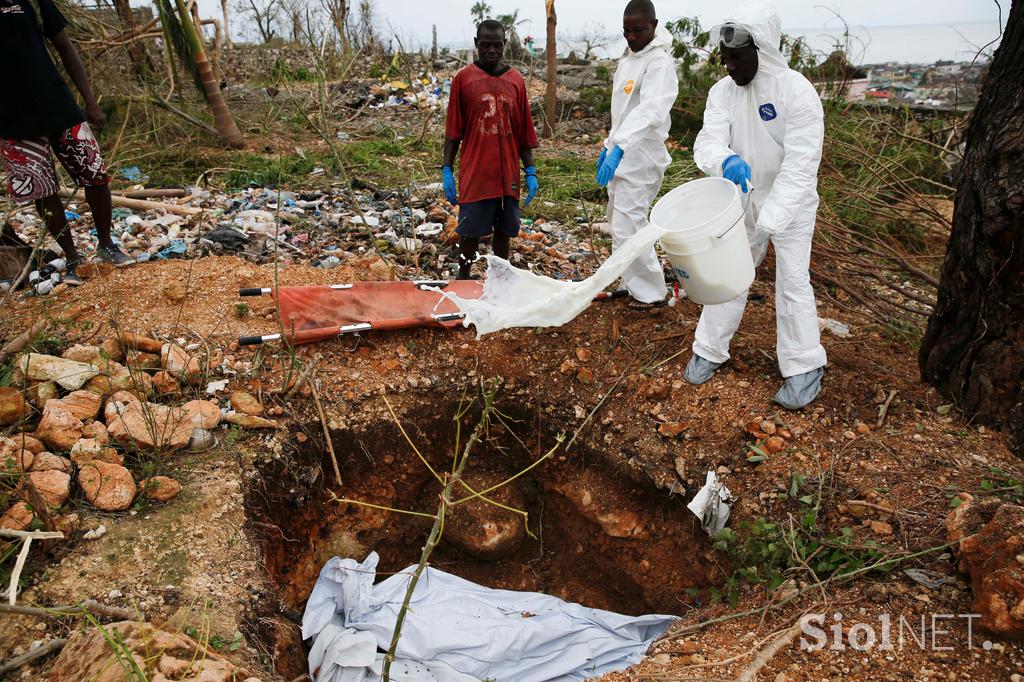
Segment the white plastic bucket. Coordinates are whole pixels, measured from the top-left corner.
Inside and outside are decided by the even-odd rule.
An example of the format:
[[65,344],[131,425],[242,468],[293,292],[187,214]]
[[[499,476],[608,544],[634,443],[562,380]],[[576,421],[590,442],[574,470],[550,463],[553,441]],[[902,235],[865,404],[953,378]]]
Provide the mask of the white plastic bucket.
[[651,222],[668,231],[661,239],[661,245],[669,259],[687,296],[695,302],[703,305],[724,303],[736,297],[749,288],[755,273],[743,218],[744,206],[736,185],[725,178],[709,177],[691,181],[672,190],[656,203],[651,213]]

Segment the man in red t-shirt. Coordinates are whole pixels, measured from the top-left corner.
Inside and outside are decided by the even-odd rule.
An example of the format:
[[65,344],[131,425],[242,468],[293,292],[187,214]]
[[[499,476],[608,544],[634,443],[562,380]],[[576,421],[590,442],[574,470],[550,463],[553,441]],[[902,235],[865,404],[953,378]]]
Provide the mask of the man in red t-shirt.
[[[445,195],[451,203],[461,205],[458,228],[460,256],[459,279],[469,279],[472,262],[476,259],[480,238],[493,232],[493,253],[508,260],[510,239],[519,232],[520,160],[523,165],[527,189],[526,206],[534,198],[539,188],[532,151],[538,144],[522,74],[501,62],[505,45],[505,33],[501,23],[486,19],[478,25],[475,41],[479,60],[457,72],[452,84],[447,115],[442,175]],[[461,147],[458,194],[452,166]]]

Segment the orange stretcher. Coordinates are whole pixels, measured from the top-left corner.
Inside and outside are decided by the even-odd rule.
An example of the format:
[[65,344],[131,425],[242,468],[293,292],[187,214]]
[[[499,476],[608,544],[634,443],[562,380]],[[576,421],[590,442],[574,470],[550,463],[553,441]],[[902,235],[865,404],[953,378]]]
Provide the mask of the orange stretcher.
[[[371,330],[388,330],[418,327],[435,327],[452,328],[460,326],[464,316],[453,302],[430,288],[436,287],[452,292],[465,299],[479,298],[483,291],[482,282],[475,280],[420,280],[395,282],[361,282],[320,286],[240,289],[240,296],[273,295],[279,304],[281,324],[286,334],[239,337],[239,345],[255,345],[283,339],[290,343],[298,345]],[[602,292],[594,300],[607,300],[627,293],[623,291]]]

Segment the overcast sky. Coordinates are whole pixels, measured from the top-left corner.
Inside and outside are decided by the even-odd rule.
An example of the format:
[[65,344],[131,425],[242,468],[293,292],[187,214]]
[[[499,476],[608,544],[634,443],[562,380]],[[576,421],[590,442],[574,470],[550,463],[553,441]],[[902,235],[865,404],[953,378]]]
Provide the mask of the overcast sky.
[[[985,22],[996,28],[999,11],[994,0],[824,0],[817,2],[802,0],[776,0],[784,30],[834,30],[842,27],[831,10],[842,16],[851,28],[931,24],[946,25]],[[429,45],[432,25],[437,25],[440,44],[445,45],[463,45],[472,42],[473,23],[468,10],[475,0],[373,0],[378,27],[384,35],[398,33],[407,48]],[[616,34],[620,29],[622,1],[594,0],[556,0],[561,51],[569,38],[602,25],[606,34]],[[728,0],[654,0],[662,21],[697,15],[706,27],[716,23],[729,8],[741,4]],[[531,35],[542,45],[545,28],[543,0],[488,0],[495,15],[509,13],[519,8],[519,17],[526,20],[519,30],[520,36]],[[219,0],[199,0],[204,14],[219,14]],[[1010,3],[1004,0],[1003,23]],[[241,0],[229,0],[231,8]],[[243,29],[237,22],[233,32]]]

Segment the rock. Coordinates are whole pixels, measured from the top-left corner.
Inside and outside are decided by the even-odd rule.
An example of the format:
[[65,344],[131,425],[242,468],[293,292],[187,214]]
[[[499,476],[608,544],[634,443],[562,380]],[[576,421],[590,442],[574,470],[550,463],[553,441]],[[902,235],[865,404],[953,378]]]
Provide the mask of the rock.
[[263,407],[257,398],[246,392],[240,391],[235,391],[230,394],[230,402],[233,409],[237,412],[257,416],[263,414]]
[[42,418],[36,430],[36,437],[54,451],[68,451],[82,436],[83,423],[73,414],[69,408],[58,400],[49,400],[44,406]]
[[585,473],[579,479],[555,486],[554,490],[566,497],[582,515],[600,526],[604,533],[612,537],[645,540],[650,539],[650,532],[637,514],[631,510],[617,505],[609,507],[607,501],[600,495],[595,495],[591,489],[589,474]]
[[119,442],[132,445],[140,449],[150,451],[164,450],[170,452],[178,450],[187,445],[194,427],[190,422],[188,414],[185,410],[151,403],[144,403],[134,398],[126,399],[125,394],[119,392],[109,400],[105,411],[108,431],[111,437]]
[[143,396],[151,394],[153,390],[152,379],[145,372],[134,372],[121,364],[110,362],[101,374],[90,380],[85,388],[104,397],[109,396],[119,391],[131,391]]
[[56,530],[62,532],[66,536],[73,532],[80,524],[80,518],[78,514],[73,512],[65,515],[59,515],[53,518],[54,525]]
[[872,532],[877,535],[888,536],[893,534],[893,528],[889,523],[881,521],[872,521],[870,525]]
[[125,358],[125,349],[121,343],[115,338],[106,338],[100,345],[100,349],[103,356],[106,360],[121,363]]
[[584,363],[589,361],[592,357],[592,351],[586,348],[577,348],[575,351],[576,356],[579,361]]
[[657,401],[663,400],[669,396],[671,387],[668,382],[661,380],[655,380],[650,382],[641,390],[642,396],[648,400]]
[[777,429],[776,425],[773,421],[765,419],[760,422],[760,431],[768,435],[774,435]]
[[97,460],[82,463],[78,475],[78,481],[83,490],[86,500],[93,506],[104,511],[119,511],[127,509],[135,498],[137,490],[133,477],[126,467]]
[[[124,621],[106,625],[103,629],[91,628],[75,631],[70,637],[68,643],[48,668],[47,682],[66,682],[70,680],[94,680],[98,682],[122,682],[134,677],[127,674],[121,664],[124,655],[144,663],[152,681],[187,680],[191,682],[260,682],[246,670],[235,665],[210,648],[181,633],[171,633],[146,622]],[[107,637],[114,637],[119,644],[117,653],[110,647]]]
[[866,589],[866,595],[870,601],[876,604],[886,603],[888,599],[888,590],[885,585],[878,583],[873,583]]
[[26,394],[33,405],[40,409],[44,406],[47,401],[59,398],[59,389],[56,383],[50,381],[33,382],[26,390]]
[[30,414],[30,409],[28,405],[18,389],[11,387],[0,387],[0,426],[6,427],[14,424],[26,418]]
[[658,431],[660,434],[669,438],[675,438],[682,434],[687,429],[689,425],[687,422],[664,422],[659,426]]
[[161,356],[161,363],[164,369],[181,381],[188,383],[194,383],[198,381],[202,372],[198,356],[188,353],[174,343],[164,344],[160,352]]
[[104,445],[109,444],[109,436],[105,424],[99,421],[95,421],[82,427],[82,437],[95,439]]
[[[0,471],[5,470],[9,472],[18,473],[28,471],[31,469],[37,455],[28,451],[23,449],[7,452],[0,457]],[[49,453],[39,453],[42,454],[51,454]]]
[[114,464],[123,465],[124,457],[113,448],[107,447],[97,439],[82,438],[72,447],[70,455],[72,461],[80,466],[86,462],[94,460],[99,460]]
[[66,359],[88,364],[92,364],[98,366],[102,366],[104,359],[100,346],[75,344],[63,352],[60,356]]
[[23,501],[18,501],[5,512],[0,518],[0,528],[2,528],[19,531],[26,530],[32,522],[33,517],[33,513],[29,504]]
[[121,345],[127,349],[134,349],[148,353],[161,354],[164,343],[160,341],[141,335],[130,333],[124,333],[120,338]]
[[766,439],[764,443],[764,447],[769,454],[775,454],[782,451],[786,446],[785,440],[781,437],[776,435],[777,436],[771,436]]
[[234,424],[243,428],[252,429],[276,429],[281,427],[277,422],[260,417],[252,415],[241,414],[236,412],[232,412],[224,417],[224,421]]
[[161,368],[161,358],[159,354],[146,353],[138,350],[130,350],[127,355],[125,365],[130,369],[134,371],[142,371]]
[[47,452],[43,452],[36,455],[34,455],[30,466],[30,471],[61,471],[65,473],[71,474],[73,470],[72,460]]
[[559,371],[564,375],[568,375],[574,373],[577,368],[576,362],[571,359],[567,359],[560,365]]
[[53,381],[65,389],[71,391],[79,389],[88,381],[99,374],[99,370],[95,365],[53,356],[34,353],[29,353],[19,358],[18,365],[27,379],[43,381]]
[[[452,544],[475,557],[486,560],[496,560],[514,553],[520,546],[525,534],[522,516],[477,500],[453,508],[445,527],[444,538]],[[488,497],[510,507],[525,509],[525,501],[520,487],[514,483],[488,493]],[[469,486],[478,491],[486,489],[509,478],[503,474],[473,470],[466,474],[465,480]]]
[[194,400],[186,403],[182,406],[188,417],[189,422],[193,428],[197,428],[211,430],[220,424],[222,417],[221,411],[217,404],[211,401],[203,400]]
[[871,429],[868,425],[860,421],[856,426],[857,433],[863,435],[870,433]]
[[60,403],[69,409],[76,418],[83,421],[88,420],[95,419],[99,413],[102,402],[102,397],[94,392],[85,390],[79,390],[70,393],[60,400]]
[[143,480],[139,482],[139,490],[146,498],[158,502],[165,502],[175,497],[181,492],[182,488],[181,484],[177,481],[169,477],[163,476],[155,476]]
[[588,368],[580,368],[577,373],[576,378],[580,383],[587,384],[593,383],[594,379],[594,375],[593,371]]
[[961,493],[956,497],[962,501],[947,517],[947,540],[951,542],[961,571],[970,576],[974,598],[972,612],[980,614],[979,623],[986,630],[1010,638],[1024,637],[1024,565],[1018,558],[1024,547],[1024,507],[993,498],[977,501],[969,494]]
[[10,439],[16,444],[16,446],[33,454],[37,454],[46,450],[45,446],[39,439],[25,433],[11,435]]
[[[70,474],[63,471],[53,470],[34,471],[27,474],[27,478],[49,507],[58,507],[66,501],[70,493],[70,484],[71,478]],[[23,497],[30,502],[27,496],[27,491],[23,492]]]
[[159,371],[153,375],[152,380],[153,386],[157,394],[161,396],[168,396],[175,395],[181,392],[181,387],[178,381],[167,371]]

